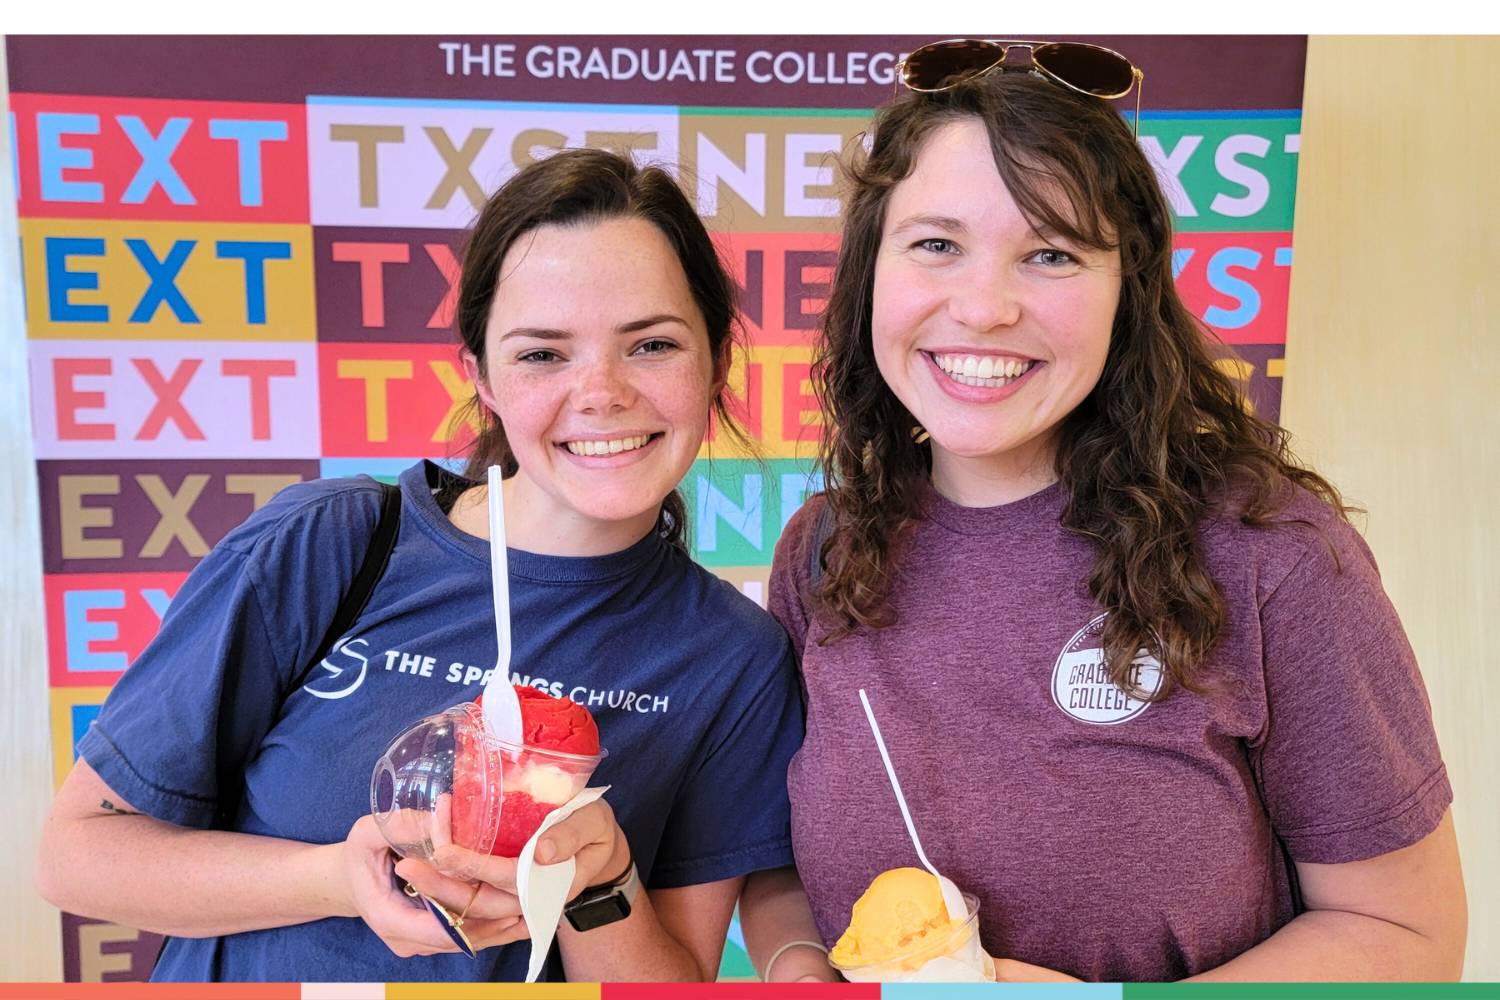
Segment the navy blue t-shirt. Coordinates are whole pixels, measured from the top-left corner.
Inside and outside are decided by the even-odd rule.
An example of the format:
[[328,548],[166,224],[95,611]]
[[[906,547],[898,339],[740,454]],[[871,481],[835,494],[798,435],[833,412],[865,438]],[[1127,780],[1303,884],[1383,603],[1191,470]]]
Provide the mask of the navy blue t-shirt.
[[[222,801],[238,803],[231,830],[315,843],[338,842],[368,809],[371,769],[394,737],[418,719],[479,695],[496,659],[488,544],[454,527],[433,495],[449,474],[424,462],[403,473],[400,535],[388,567],[359,621],[310,675],[307,668],[367,548],[379,511],[379,486],[365,478],[307,482],[284,490],[224,539],[195,569],[166,613],[159,635],[122,677],[78,749],[84,759],[137,810],[174,824],[208,829]],[[700,884],[792,863],[786,772],[803,730],[789,641],[777,625],[751,601],[654,534],[622,552],[598,557],[557,557],[510,550],[514,681],[571,698],[592,710],[608,753],[590,784],[614,786],[608,796],[648,889]],[[170,938],[153,975],[156,980],[405,981],[504,981],[524,978],[528,943],[484,950],[476,961],[458,954],[398,959],[360,919],[332,919],[206,939]],[[548,974],[562,976],[555,950]]]

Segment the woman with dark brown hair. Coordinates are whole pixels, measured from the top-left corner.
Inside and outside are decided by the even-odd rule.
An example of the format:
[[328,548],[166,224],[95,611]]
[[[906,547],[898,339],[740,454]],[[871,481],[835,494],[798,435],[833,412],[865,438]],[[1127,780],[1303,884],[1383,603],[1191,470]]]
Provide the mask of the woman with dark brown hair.
[[586,980],[712,980],[745,875],[791,863],[785,769],[802,733],[792,654],[783,631],[749,599],[693,562],[685,545],[686,511],[677,487],[692,466],[722,395],[734,332],[733,288],[693,207],[668,174],[601,151],[569,150],[521,170],[485,204],[467,245],[456,311],[463,363],[477,391],[480,427],[465,478],[425,461],[400,475],[399,531],[382,575],[353,624],[323,657],[315,652],[381,520],[383,486],[366,477],[312,481],[285,489],[215,547],[182,586],[155,640],[112,692],[52,807],[37,868],[40,893],[69,911],[169,934],[155,980],[500,981],[526,978],[530,932],[516,896],[516,858],[485,857],[460,881],[409,857],[394,872],[456,916],[478,956],[464,956],[434,916],[395,887],[392,855],[371,817],[371,770],[394,738],[417,721],[478,696],[496,664],[485,468],[503,467],[512,634],[511,680],[588,707],[607,753],[592,779],[610,792],[539,836],[535,860],[577,864],[569,905],[543,978]]
[[[931,862],[979,901],[982,938],[1004,978],[1127,980],[1447,979],[1461,970],[1467,916],[1446,780],[1417,663],[1337,489],[1289,455],[1285,430],[1255,415],[1173,287],[1170,209],[1127,121],[1036,47],[1034,63],[1011,51],[936,79],[919,77],[875,122],[870,153],[852,169],[842,246],[817,353],[827,488],[791,519],[775,555],[769,602],[799,651],[807,699],[807,737],[790,770],[794,850],[823,944],[840,936],[856,899],[880,871],[917,863],[857,696],[867,690]],[[958,63],[990,43],[965,42],[937,53]],[[806,948],[799,969],[816,973],[822,957]],[[761,935],[751,906],[746,937]]]

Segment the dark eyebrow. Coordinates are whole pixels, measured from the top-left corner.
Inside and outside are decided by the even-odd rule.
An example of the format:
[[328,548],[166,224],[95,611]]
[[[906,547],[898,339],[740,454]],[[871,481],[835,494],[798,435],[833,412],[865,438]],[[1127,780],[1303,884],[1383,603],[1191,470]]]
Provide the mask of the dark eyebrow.
[[564,340],[571,339],[572,334],[567,331],[555,329],[542,328],[518,327],[510,330],[501,336],[500,340],[504,341],[513,337],[523,337],[542,340]]
[[891,230],[892,235],[898,234],[912,228],[923,226],[930,226],[956,234],[963,234],[967,232],[967,226],[960,220],[952,217],[924,214],[919,214],[907,218]]
[[625,323],[616,328],[616,332],[620,334],[634,333],[658,325],[666,323],[675,323],[691,330],[690,324],[684,319],[673,314],[663,313]]
[[[675,323],[691,330],[687,321],[673,314],[662,313],[621,324],[614,331],[618,334],[630,334],[665,323]],[[573,335],[570,331],[550,328],[517,327],[510,330],[501,336],[501,341],[514,337],[522,337],[547,341],[570,340]]]

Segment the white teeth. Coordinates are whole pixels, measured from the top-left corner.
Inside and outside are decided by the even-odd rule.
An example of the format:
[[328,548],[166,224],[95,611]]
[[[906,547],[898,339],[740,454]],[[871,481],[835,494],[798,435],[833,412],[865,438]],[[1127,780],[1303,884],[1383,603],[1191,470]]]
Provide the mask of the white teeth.
[[620,453],[635,450],[644,446],[650,439],[649,434],[633,437],[603,441],[594,441],[590,440],[565,442],[565,446],[571,453],[581,456],[594,456]]
[[961,384],[978,387],[992,388],[1002,386],[1027,372],[1034,362],[996,358],[992,356],[958,355],[933,355],[937,364],[950,378]]
[[945,354],[933,356],[939,367],[956,378],[966,377],[983,379],[1013,377],[1024,373],[1032,363],[1028,361],[996,358],[992,356]]

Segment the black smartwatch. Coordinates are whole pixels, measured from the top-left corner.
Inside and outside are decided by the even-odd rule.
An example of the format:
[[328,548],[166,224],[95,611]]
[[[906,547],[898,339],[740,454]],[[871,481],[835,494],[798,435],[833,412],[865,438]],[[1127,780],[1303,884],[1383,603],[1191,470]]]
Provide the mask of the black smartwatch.
[[573,929],[580,931],[586,931],[627,918],[631,912],[631,904],[642,886],[633,860],[626,871],[613,881],[600,885],[588,887],[564,907],[564,913]]

